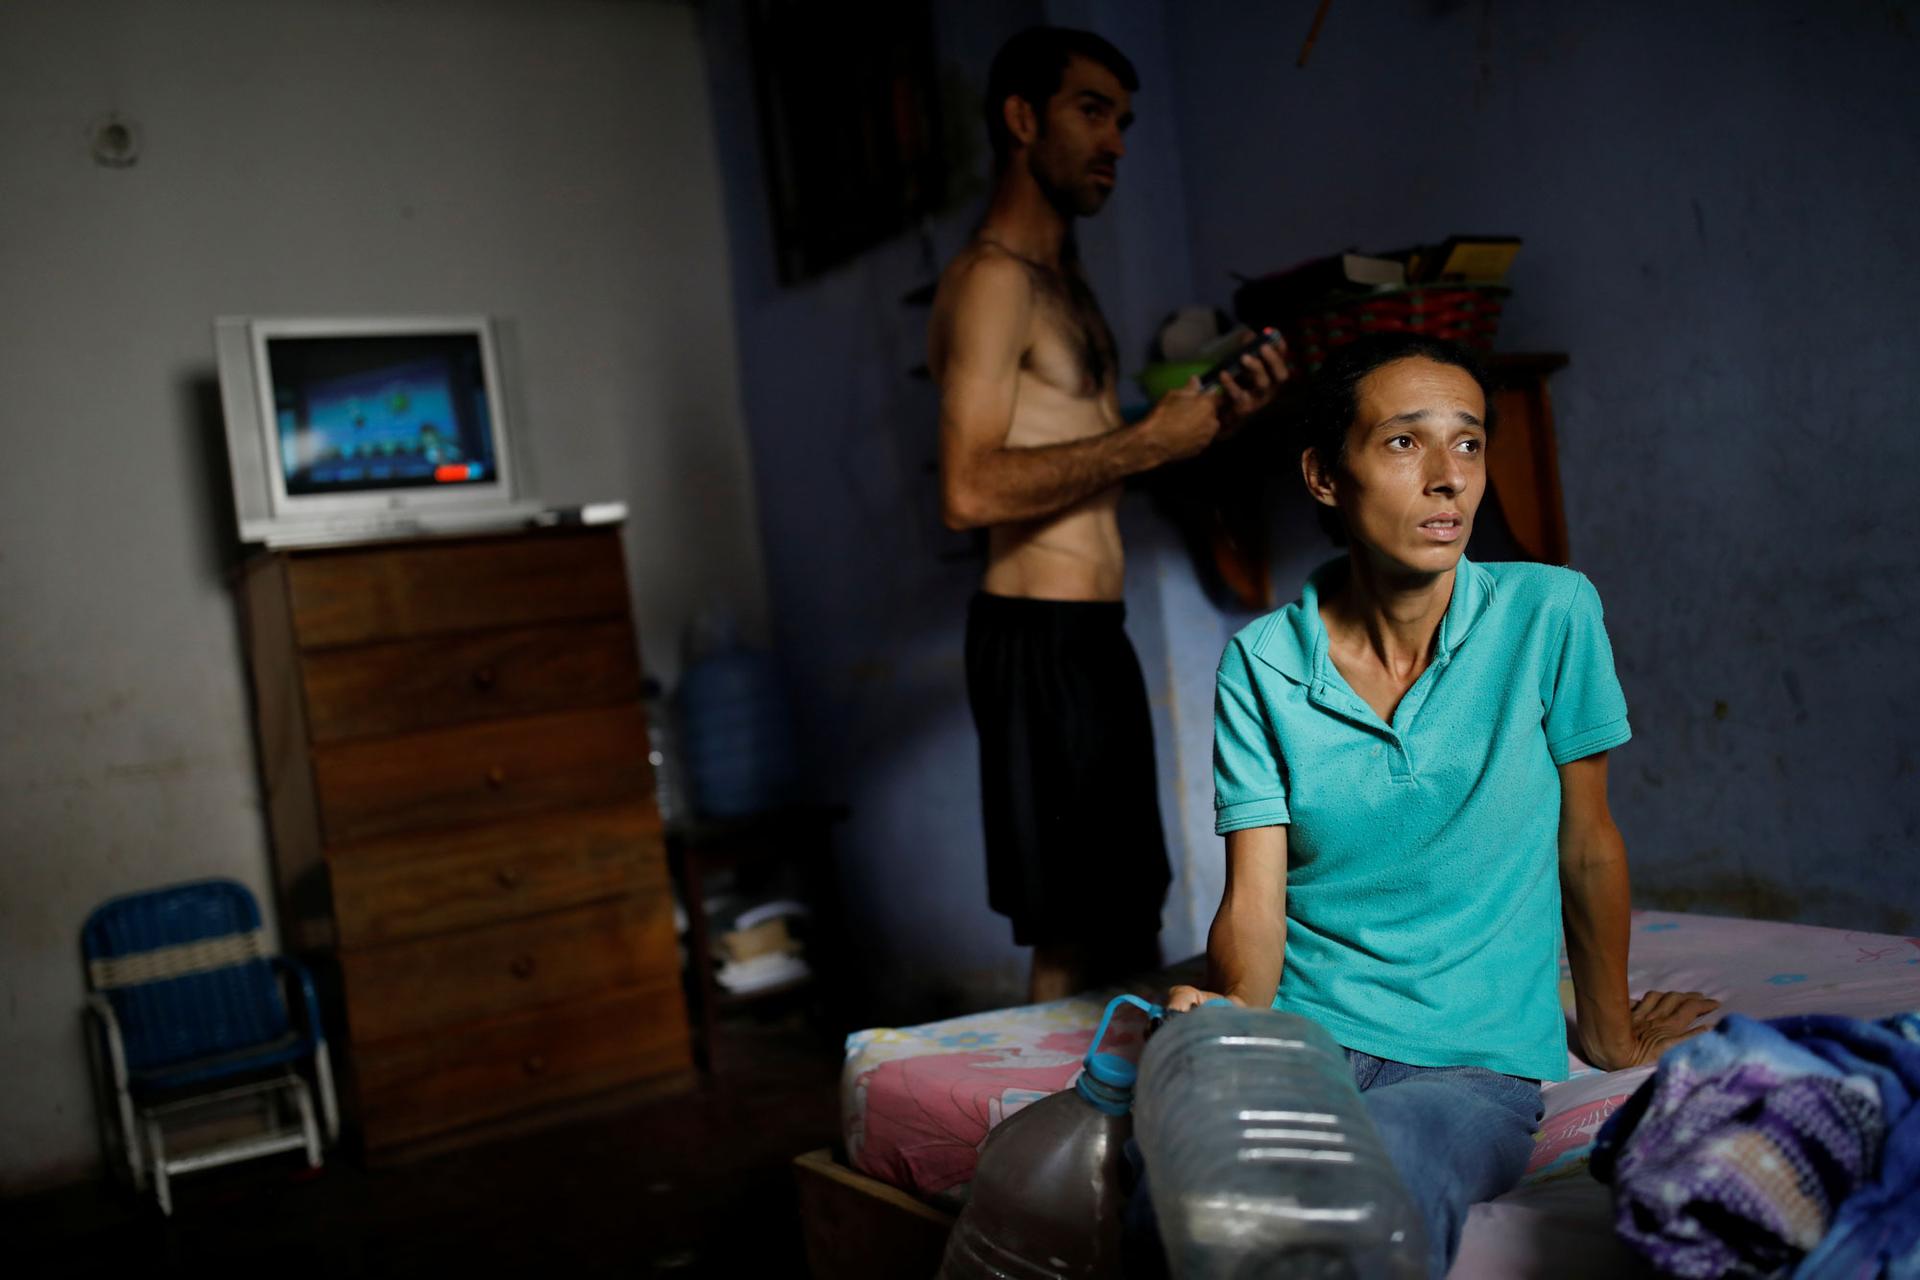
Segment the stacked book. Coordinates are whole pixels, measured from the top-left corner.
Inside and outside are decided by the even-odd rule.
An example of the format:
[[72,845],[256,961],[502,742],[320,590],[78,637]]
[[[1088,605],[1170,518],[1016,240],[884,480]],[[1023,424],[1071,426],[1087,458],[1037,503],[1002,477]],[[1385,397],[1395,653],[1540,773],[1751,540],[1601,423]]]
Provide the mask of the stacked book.
[[810,977],[811,970],[802,957],[803,946],[787,927],[790,918],[806,916],[806,908],[795,901],[771,902],[739,914],[734,928],[721,936],[718,949],[723,962],[715,974],[717,982],[732,994],[747,994],[796,983]]

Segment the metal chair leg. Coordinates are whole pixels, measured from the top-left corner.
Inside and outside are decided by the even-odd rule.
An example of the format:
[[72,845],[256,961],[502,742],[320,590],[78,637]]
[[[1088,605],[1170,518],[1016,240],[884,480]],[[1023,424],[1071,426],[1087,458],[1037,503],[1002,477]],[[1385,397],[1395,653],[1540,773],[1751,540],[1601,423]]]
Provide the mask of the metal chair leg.
[[336,1093],[327,1045],[322,1040],[315,1049],[314,1064],[326,1139],[329,1144],[337,1142],[339,1134],[339,1119]]
[[319,1168],[322,1162],[322,1151],[319,1128],[315,1116],[312,1094],[307,1082],[296,1073],[292,1075],[291,1084],[301,1119],[301,1125],[305,1140],[305,1147],[309,1168]]
[[135,1109],[131,1101],[124,1045],[117,1018],[109,1002],[97,993],[88,997],[88,1007],[101,1029],[111,1082],[114,1091],[124,1154],[135,1192],[144,1191],[146,1179],[142,1158],[140,1129],[137,1123]]
[[158,1120],[147,1119],[145,1126],[149,1159],[152,1163],[152,1176],[156,1195],[163,1215],[170,1217],[172,1208],[163,1130]]

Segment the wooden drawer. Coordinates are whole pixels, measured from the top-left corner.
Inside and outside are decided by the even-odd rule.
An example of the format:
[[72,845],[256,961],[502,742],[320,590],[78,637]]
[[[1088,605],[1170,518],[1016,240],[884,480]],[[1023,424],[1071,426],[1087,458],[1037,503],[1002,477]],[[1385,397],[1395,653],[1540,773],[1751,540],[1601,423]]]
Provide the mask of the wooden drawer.
[[404,832],[489,821],[565,808],[642,800],[651,792],[644,714],[637,704],[618,708],[485,722],[464,727],[315,746],[311,756],[322,830],[328,846]]
[[429,729],[481,720],[633,702],[641,696],[641,678],[633,633],[625,620],[455,634],[439,638],[329,649],[305,653],[301,661],[309,731],[314,742]]
[[304,647],[361,643],[484,628],[522,626],[566,620],[626,617],[629,608],[618,533],[607,530],[372,547],[296,554],[287,559],[287,587],[295,641]]
[[337,953],[347,996],[351,1037],[355,1047],[475,1019],[498,1016],[646,983],[679,971],[671,897],[662,892],[445,934]]
[[340,947],[355,948],[440,933],[630,895],[654,896],[666,893],[667,875],[659,821],[651,805],[576,812],[369,842],[330,851],[329,865],[336,936]]
[[687,1073],[692,1065],[678,981],[664,980],[643,988],[357,1050],[353,1059],[361,1123],[368,1148],[390,1147],[443,1133],[466,1125],[652,1078]]

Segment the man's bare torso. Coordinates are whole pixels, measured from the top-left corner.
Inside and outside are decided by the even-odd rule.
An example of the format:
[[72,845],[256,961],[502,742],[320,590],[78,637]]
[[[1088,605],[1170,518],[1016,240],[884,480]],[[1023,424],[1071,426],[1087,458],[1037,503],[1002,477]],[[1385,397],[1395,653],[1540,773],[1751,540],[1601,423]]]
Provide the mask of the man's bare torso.
[[[1011,257],[1026,267],[1035,303],[1017,377],[1017,387],[1006,447],[1030,449],[1103,435],[1121,427],[1114,381],[1111,338],[1084,285],[996,246],[975,241],[943,273],[930,327],[930,366],[937,382],[943,377],[956,281],[988,255]],[[1053,514],[1033,520],[992,526],[983,590],[995,595],[1054,600],[1119,600],[1123,591],[1124,557],[1116,515],[1118,484]]]

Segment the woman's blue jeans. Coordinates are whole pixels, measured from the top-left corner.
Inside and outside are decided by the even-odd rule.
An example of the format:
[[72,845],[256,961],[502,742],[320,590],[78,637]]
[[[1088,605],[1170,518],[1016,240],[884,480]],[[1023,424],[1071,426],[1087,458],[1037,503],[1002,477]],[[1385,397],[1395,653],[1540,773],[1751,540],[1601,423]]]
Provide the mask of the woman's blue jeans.
[[[1542,1110],[1539,1083],[1476,1067],[1418,1067],[1348,1050],[1355,1081],[1392,1162],[1422,1215],[1429,1246],[1428,1273],[1437,1280],[1451,1267],[1471,1205],[1510,1191],[1524,1172]],[[1129,1276],[1164,1274],[1164,1258],[1152,1212],[1146,1174],[1142,1172],[1128,1207]],[[1136,1142],[1128,1141],[1128,1155],[1138,1173],[1140,1164]]]

